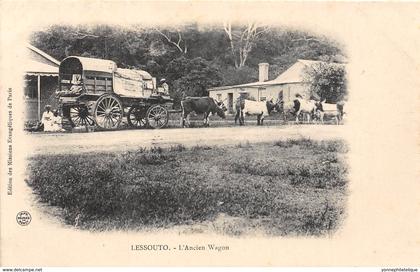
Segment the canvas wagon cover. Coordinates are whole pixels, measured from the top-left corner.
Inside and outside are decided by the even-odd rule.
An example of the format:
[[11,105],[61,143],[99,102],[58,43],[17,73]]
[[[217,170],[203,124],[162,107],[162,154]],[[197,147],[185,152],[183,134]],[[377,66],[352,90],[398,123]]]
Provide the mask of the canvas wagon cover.
[[140,70],[127,69],[117,68],[114,74],[114,92],[122,96],[139,98],[144,97],[148,97],[153,89],[153,83],[152,76],[148,73],[144,71]]

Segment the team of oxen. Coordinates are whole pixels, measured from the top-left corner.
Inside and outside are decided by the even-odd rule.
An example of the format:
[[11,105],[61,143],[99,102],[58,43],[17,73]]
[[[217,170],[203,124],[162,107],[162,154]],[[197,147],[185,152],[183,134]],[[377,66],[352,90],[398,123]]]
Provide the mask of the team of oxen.
[[[256,116],[257,120],[257,125],[263,125],[264,118],[268,116],[273,112],[282,113],[285,119],[292,114],[298,124],[300,116],[308,123],[315,121],[319,123],[324,123],[325,118],[333,119],[337,125],[341,123],[344,113],[344,103],[340,102],[335,104],[329,103],[325,103],[325,101],[307,100],[300,95],[296,95],[295,100],[288,102],[281,101],[273,102],[273,100],[259,102],[243,98],[238,98],[235,104],[236,115],[235,116],[235,124],[244,125],[245,121],[245,116]],[[216,114],[223,119],[226,118],[226,113],[227,109],[223,102],[210,97],[186,97],[181,103],[182,112],[181,123],[183,127],[190,126],[189,117],[192,112],[204,115],[204,126],[209,126],[209,117]]]

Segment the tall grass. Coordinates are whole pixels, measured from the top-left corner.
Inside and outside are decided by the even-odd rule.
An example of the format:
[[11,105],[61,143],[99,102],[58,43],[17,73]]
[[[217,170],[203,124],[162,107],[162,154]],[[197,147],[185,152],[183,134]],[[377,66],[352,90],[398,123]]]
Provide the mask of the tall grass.
[[180,145],[167,148],[156,147],[149,149],[117,153],[101,153],[77,155],[50,155],[38,156],[31,159],[28,183],[39,196],[39,200],[61,208],[63,217],[67,223],[92,230],[127,227],[136,228],[143,226],[166,227],[176,224],[192,224],[205,221],[211,221],[221,214],[260,222],[257,226],[269,233],[285,235],[319,235],[333,232],[339,225],[343,218],[347,179],[347,169],[343,157],[347,149],[342,141],[328,141],[318,142],[310,140],[291,141],[227,147],[197,146],[190,148]]

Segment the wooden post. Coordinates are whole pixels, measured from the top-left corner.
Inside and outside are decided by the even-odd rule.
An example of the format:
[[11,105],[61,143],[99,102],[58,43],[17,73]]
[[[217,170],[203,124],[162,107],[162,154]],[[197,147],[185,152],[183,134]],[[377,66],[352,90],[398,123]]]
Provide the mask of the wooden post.
[[41,118],[41,98],[40,81],[40,76],[38,73],[37,78],[37,94],[38,110],[38,120],[42,119]]

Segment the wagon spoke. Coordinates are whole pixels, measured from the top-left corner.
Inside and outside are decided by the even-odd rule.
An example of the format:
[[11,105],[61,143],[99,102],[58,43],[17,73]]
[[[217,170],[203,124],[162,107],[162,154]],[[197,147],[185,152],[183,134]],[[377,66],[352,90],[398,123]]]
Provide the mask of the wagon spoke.
[[91,125],[95,124],[94,123],[93,117],[92,119],[90,116],[87,116],[86,119],[89,120],[89,124]]
[[82,105],[76,105],[69,108],[69,120],[72,126],[75,127],[85,125],[90,125],[94,124],[94,121],[90,115],[89,117],[89,112],[86,106]]
[[113,102],[111,98],[108,98],[107,108],[111,108],[111,103]]
[[164,108],[160,105],[155,105],[150,108],[147,113],[147,121],[149,125],[153,128],[161,128],[165,126],[168,122],[168,117],[166,109]]
[[74,122],[76,126],[80,124],[80,117],[78,116],[74,119],[73,123]]
[[112,117],[110,117],[108,118],[112,125],[111,127],[115,126],[114,125],[114,122]]
[[115,101],[111,101],[110,106],[110,108],[115,108],[116,104],[118,107],[118,103]]
[[146,118],[146,114],[143,109],[138,106],[132,106],[129,111],[127,117],[127,121],[130,126],[136,128],[140,128],[145,127],[147,123]]
[[106,110],[103,105],[99,104],[98,107],[98,109],[102,109],[100,110],[105,111]]
[[123,116],[123,108],[121,103],[117,96],[112,95],[108,94],[105,94],[99,98],[96,104],[94,111],[94,117],[92,121],[102,128],[107,129],[117,128],[119,125]]
[[103,101],[104,108],[107,109],[108,107],[108,98],[105,98]]

